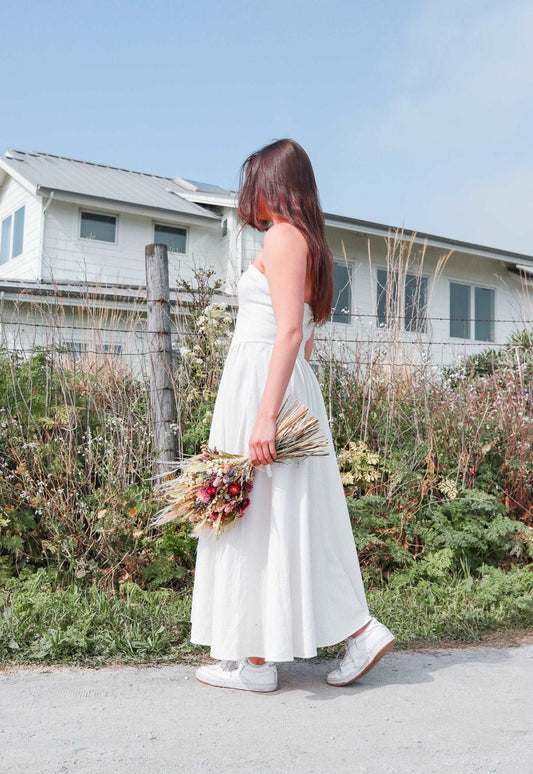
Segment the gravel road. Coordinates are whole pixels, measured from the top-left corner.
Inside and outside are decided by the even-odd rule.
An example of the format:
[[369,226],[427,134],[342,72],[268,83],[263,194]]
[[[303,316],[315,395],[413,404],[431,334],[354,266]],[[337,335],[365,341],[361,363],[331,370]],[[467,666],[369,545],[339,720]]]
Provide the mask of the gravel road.
[[11,669],[0,671],[0,771],[9,774],[31,771],[40,774],[67,772],[165,774],[172,772],[349,772],[362,773],[497,772],[519,774],[533,772],[533,642],[526,642],[514,647],[474,647],[412,651],[391,650],[373,669],[349,687],[330,688],[324,680],[332,661],[300,661],[279,665],[279,690],[270,694],[257,694],[203,685],[194,679],[194,666],[135,667]]

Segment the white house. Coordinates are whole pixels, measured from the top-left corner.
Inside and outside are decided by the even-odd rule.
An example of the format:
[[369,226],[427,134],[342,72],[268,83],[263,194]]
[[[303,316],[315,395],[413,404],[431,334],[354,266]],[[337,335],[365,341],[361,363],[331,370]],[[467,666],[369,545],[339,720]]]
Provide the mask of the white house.
[[[236,305],[236,282],[261,248],[263,235],[248,228],[238,233],[235,192],[198,181],[152,175],[39,152],[7,149],[0,160],[0,344],[26,350],[53,337],[74,350],[88,347],[91,322],[97,312],[106,322],[96,345],[102,350],[136,358],[142,353],[142,323],[144,318],[145,244],[164,241],[169,247],[170,279],[174,303],[181,294],[178,279],[192,280],[194,267],[211,267],[223,282],[223,291],[217,299]],[[421,351],[437,363],[450,363],[461,355],[491,346],[501,346],[513,331],[531,326],[533,318],[533,256],[423,233],[396,229],[386,225],[325,213],[328,239],[335,258],[335,303],[331,321],[316,331],[315,340],[332,337],[344,347],[375,352],[376,344],[387,344],[393,319],[399,320],[402,358],[415,361]],[[124,314],[134,308],[139,313],[139,326],[132,329]]]

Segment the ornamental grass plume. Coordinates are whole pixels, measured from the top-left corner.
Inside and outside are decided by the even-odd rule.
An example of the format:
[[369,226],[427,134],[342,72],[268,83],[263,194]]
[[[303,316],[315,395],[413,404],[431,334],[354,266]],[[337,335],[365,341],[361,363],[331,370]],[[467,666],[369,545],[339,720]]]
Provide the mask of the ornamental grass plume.
[[[183,471],[179,476],[159,483],[154,489],[155,497],[165,501],[169,504],[156,515],[149,528],[157,527],[174,520],[181,522],[188,521],[195,525],[192,534],[198,536],[202,530],[213,530],[217,537],[221,530],[232,527],[244,514],[250,503],[255,467],[249,456],[235,455],[204,444],[201,453],[178,462],[175,468]],[[292,459],[300,460],[312,456],[326,456],[330,453],[328,441],[320,430],[318,422],[307,406],[293,396],[287,396],[277,415],[275,440],[276,458],[273,463],[282,463]]]

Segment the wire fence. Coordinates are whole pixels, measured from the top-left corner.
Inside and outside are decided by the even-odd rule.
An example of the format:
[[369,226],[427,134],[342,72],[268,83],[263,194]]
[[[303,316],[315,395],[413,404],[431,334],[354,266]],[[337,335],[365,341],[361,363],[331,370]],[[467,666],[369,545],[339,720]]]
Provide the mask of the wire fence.
[[[84,333],[96,331],[102,334],[116,333],[125,336],[129,335],[142,336],[157,335],[160,331],[151,331],[144,327],[137,326],[132,328],[105,326],[93,326],[86,324],[65,324],[37,322],[33,320],[8,320],[0,321],[0,326],[7,328],[24,328],[47,329],[55,332],[66,331],[71,332],[80,331]],[[393,339],[383,335],[392,327],[382,324],[372,329],[378,334],[380,338],[354,338],[347,336],[332,335],[324,337],[314,336],[315,342],[352,343],[360,344],[373,343],[397,343],[399,335],[414,335],[429,336],[426,331],[402,329],[397,331]],[[455,317],[429,317],[425,320],[435,320],[448,322],[455,321],[470,324],[480,322],[488,322],[492,324],[514,324],[517,328],[533,326],[533,320],[500,319],[500,318],[475,319]],[[506,342],[498,342],[478,339],[473,341],[466,341],[458,336],[456,341],[432,339],[422,341],[433,345],[458,347],[469,346],[504,346]],[[188,332],[172,331],[173,336],[184,336],[201,339],[204,335],[199,331],[186,330]],[[404,343],[411,343],[410,339],[405,338]]]
[[[390,314],[390,324],[379,323],[369,328],[365,335],[357,335],[357,320],[362,319],[379,320],[383,316],[375,312],[345,312],[343,317],[352,319],[352,324],[335,321],[333,313],[325,328],[325,335],[320,335],[323,325],[315,329],[313,355],[308,360],[313,363],[328,360],[319,347],[329,347],[331,352],[344,348],[342,352],[337,351],[334,361],[342,365],[372,365],[385,349],[392,366],[418,368],[432,360],[434,368],[452,363],[436,362],[435,351],[440,354],[443,362],[447,348],[451,355],[487,348],[498,350],[509,345],[507,341],[494,341],[496,326],[506,325],[518,330],[532,328],[533,319],[462,317],[423,315],[416,317],[417,328],[402,327],[401,322],[407,320],[413,323],[413,316]],[[78,357],[83,354],[137,360],[157,355],[158,350],[150,347],[151,339],[161,332],[147,329],[145,316],[146,308],[124,310],[122,314],[114,310],[115,324],[110,320],[107,307],[89,307],[82,304],[72,307],[58,306],[54,299],[48,308],[38,303],[33,317],[26,312],[15,319],[0,318],[0,346],[24,355],[34,353],[36,348],[61,349],[67,355]],[[450,328],[452,323],[462,323],[469,330],[479,323],[488,323],[493,338],[484,340],[469,336],[461,337],[435,338],[422,327],[431,322],[444,323]],[[171,330],[172,354],[179,357],[180,346],[194,339],[201,342],[205,334],[188,326],[181,331],[177,325],[188,316],[172,310],[170,316],[175,330]],[[225,309],[231,315],[232,325],[236,320],[236,309]],[[410,358],[410,354],[422,356],[422,362]],[[117,325],[115,319],[123,319],[125,324]],[[42,338],[47,340],[38,340],[38,332],[44,334]],[[113,333],[117,340],[108,341]],[[226,303],[211,301],[224,307]],[[412,350],[406,358],[406,349]],[[512,345],[520,350],[521,344]],[[33,343],[29,341],[33,330]],[[85,298],[85,304],[93,299]],[[346,332],[341,331],[345,323]],[[68,320],[70,314],[74,319]]]
[[[511,324],[524,326],[533,325],[533,320],[526,319],[484,318],[478,317],[474,318],[466,317],[450,317],[428,316],[423,319],[429,322],[433,321],[454,322],[461,322],[471,324],[486,322],[492,324]],[[39,328],[64,329],[75,330],[85,330],[89,327],[85,324],[81,325],[60,325],[50,322],[49,323],[37,322],[33,320],[13,320],[7,319],[3,321],[5,325],[22,326],[27,326]],[[136,329],[116,328],[105,326],[106,332],[115,332],[119,333],[136,332]],[[352,315],[359,317],[369,317],[376,318],[380,316],[376,314],[366,313],[362,314]],[[385,329],[389,326],[381,322],[375,329],[381,330]],[[413,319],[408,316],[395,316],[395,321],[407,319]],[[338,325],[343,323],[333,321],[333,324]]]

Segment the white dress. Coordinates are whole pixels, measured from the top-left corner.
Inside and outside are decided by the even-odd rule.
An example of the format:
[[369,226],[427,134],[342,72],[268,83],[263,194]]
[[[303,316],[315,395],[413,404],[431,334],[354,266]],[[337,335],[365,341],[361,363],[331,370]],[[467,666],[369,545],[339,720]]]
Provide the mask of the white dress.
[[[276,662],[316,656],[317,648],[338,643],[363,626],[370,618],[355,543],[323,397],[316,375],[304,355],[304,346],[314,327],[311,306],[304,305],[303,338],[285,395],[293,394],[312,411],[331,447],[329,455],[256,467],[249,508],[235,526],[216,537],[204,531],[199,537],[191,613],[191,643],[210,646],[213,659],[239,660],[249,655]],[[252,263],[238,281],[238,315],[216,398],[208,444],[224,451],[242,455],[249,454],[249,443],[266,381],[276,329],[267,276]]]

